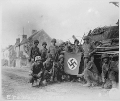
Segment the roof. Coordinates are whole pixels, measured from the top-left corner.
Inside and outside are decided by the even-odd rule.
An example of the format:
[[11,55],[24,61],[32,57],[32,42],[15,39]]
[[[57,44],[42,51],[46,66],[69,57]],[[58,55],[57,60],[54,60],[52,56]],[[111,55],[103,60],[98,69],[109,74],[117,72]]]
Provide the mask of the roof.
[[28,39],[20,41],[22,42],[18,44],[16,42],[16,47],[19,47],[17,46],[22,45],[28,42],[32,37],[36,35],[39,31],[31,35]]
[[45,32],[42,28],[41,30],[36,32],[29,37],[27,38],[29,39],[23,40],[22,39],[21,43],[16,45],[17,48],[18,45],[22,45],[30,41],[31,39],[32,38],[39,33],[43,31],[44,32]]

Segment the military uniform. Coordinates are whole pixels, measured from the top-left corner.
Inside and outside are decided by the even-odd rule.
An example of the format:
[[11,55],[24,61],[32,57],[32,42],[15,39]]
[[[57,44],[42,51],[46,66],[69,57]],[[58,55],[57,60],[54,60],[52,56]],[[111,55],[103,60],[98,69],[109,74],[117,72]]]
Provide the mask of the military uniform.
[[74,44],[73,49],[73,53],[78,53],[83,52],[82,47],[78,45],[79,46],[75,46]]
[[59,57],[59,62],[57,64],[57,80],[62,81],[62,76],[65,75],[64,70],[64,60],[60,60],[65,58],[63,57],[65,56],[61,55]]
[[70,45],[66,45],[65,47],[65,51],[68,52],[73,52],[73,50],[71,46]]
[[[48,50],[48,53],[52,55],[52,57],[53,61],[57,61],[58,59],[58,55],[59,47],[55,45],[51,45]],[[56,39],[54,39],[50,42],[52,42],[56,43]]]
[[[43,62],[45,62],[47,58],[48,49],[43,47],[44,48],[40,50],[41,57]],[[47,45],[47,43],[45,42],[43,42],[42,45]]]
[[86,66],[86,68],[84,73],[84,77],[86,80],[88,84],[89,82],[90,86],[92,82],[92,84],[97,84],[98,82],[98,71],[96,66],[93,61],[89,61]]
[[74,42],[74,44],[72,48],[73,48],[73,53],[76,53],[83,52],[82,46],[81,45],[77,45],[79,44],[79,40],[76,39]]
[[[40,58],[40,62],[41,63],[37,64],[36,61],[38,61],[38,59],[36,60],[35,61],[32,65],[31,71],[33,72],[29,75],[33,76],[30,78],[30,83],[32,83],[33,85],[35,79],[37,82],[37,79],[41,78],[41,82],[43,79],[43,69],[44,71],[43,65],[43,63]],[[40,56],[36,56],[38,57],[42,58]],[[36,58],[37,57],[35,57],[35,58]]]
[[[45,70],[44,75],[44,79],[48,80],[47,81],[51,80],[51,79],[53,75],[52,71],[53,73],[53,61],[51,57],[48,57],[46,61],[43,63]],[[50,56],[50,55],[49,54],[49,56]]]
[[[108,54],[104,53],[106,54],[102,54],[101,58],[103,63],[102,66],[102,72],[101,77],[102,75],[102,81],[105,82],[106,80],[107,78],[108,80],[109,69],[110,71],[111,61],[110,62],[109,58]],[[109,59],[105,62],[107,63],[103,62],[103,59],[106,59],[105,58]]]
[[[111,61],[110,60],[108,64],[103,63],[105,64],[102,65],[102,79],[105,84],[107,81],[111,81],[112,84],[110,85],[114,86],[112,85],[118,81],[118,75],[119,69],[118,71],[118,66],[115,62]],[[109,88],[106,84],[106,89],[108,87]]]
[[118,61],[116,62],[112,62],[111,65],[110,71],[109,78],[111,81],[118,82],[119,78],[118,80],[119,72],[119,68]]
[[[85,63],[86,65],[90,56],[90,54],[94,49],[93,45],[89,43],[84,43],[82,46],[82,47],[84,54],[84,68],[86,68],[86,67]],[[85,37],[84,40],[89,40],[89,37]]]
[[93,84],[98,84],[98,78],[99,80],[98,75],[98,71],[96,66],[94,62],[93,61],[89,61],[86,65],[86,67],[83,72],[83,73],[78,75],[78,77],[82,77],[82,75],[87,82],[87,84],[83,86],[91,86],[92,84],[95,85]]
[[103,63],[102,68],[102,82],[104,83],[103,87],[106,88],[110,88],[114,86],[114,85],[118,80],[118,71],[119,73],[118,66],[118,62],[116,62],[109,60],[109,56],[107,54],[103,54],[102,57],[102,61],[104,58],[108,58],[108,62],[104,63],[106,62]]
[[[40,52],[39,48],[34,46],[34,47],[31,48],[30,55],[30,60],[34,59],[32,60],[34,60],[36,56],[40,56],[41,55]],[[36,39],[34,42],[35,45],[35,43],[39,43],[38,39],[37,41]]]

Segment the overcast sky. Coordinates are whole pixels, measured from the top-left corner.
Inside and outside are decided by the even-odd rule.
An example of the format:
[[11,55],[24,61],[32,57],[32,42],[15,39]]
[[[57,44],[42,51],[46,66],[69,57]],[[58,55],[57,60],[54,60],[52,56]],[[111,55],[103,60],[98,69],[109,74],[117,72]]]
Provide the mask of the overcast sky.
[[2,40],[3,46],[1,47],[5,47],[11,44],[14,44],[17,38],[22,36],[19,36],[23,34],[23,26],[24,28],[24,34],[26,34],[30,37],[32,29],[40,30],[43,29],[50,37],[64,40],[64,41],[68,39],[73,35],[82,37],[84,33],[86,33],[91,29],[93,29],[99,26],[104,26],[115,25],[119,17],[119,8],[108,2],[111,0],[103,0],[105,1],[99,0],[50,0],[4,0],[2,3]]

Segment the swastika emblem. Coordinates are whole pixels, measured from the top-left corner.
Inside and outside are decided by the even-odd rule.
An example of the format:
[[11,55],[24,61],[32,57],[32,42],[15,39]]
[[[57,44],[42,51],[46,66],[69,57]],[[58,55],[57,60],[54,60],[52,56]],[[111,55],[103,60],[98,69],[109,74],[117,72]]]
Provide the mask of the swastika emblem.
[[76,68],[78,64],[77,60],[74,58],[69,58],[67,63],[69,68],[72,70],[76,69]]

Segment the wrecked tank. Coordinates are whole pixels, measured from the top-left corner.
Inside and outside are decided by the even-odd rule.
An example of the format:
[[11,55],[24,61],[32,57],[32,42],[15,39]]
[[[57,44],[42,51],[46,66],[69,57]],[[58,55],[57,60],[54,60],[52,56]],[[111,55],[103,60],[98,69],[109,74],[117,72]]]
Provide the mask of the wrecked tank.
[[95,59],[95,63],[99,71],[100,74],[102,72],[102,68],[100,67],[102,67],[101,56],[103,53],[107,53],[110,57],[111,60],[114,61],[118,62],[119,60],[119,25],[117,26],[111,26],[99,28],[97,28],[92,31],[88,35],[91,39],[92,41],[90,42],[94,43],[95,47],[96,45],[96,50],[97,50],[94,54]]

